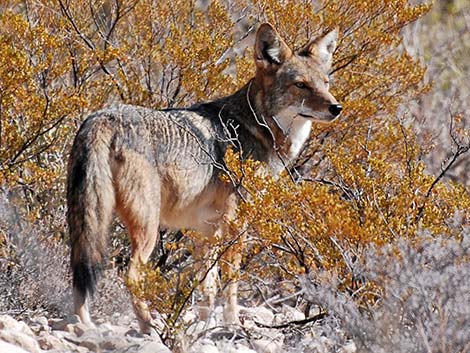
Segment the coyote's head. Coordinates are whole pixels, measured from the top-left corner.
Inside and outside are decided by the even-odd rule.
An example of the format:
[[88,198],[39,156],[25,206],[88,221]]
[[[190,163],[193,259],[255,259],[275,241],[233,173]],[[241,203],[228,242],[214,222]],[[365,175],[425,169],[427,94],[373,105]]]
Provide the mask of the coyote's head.
[[332,55],[336,47],[337,30],[330,32],[324,36],[311,41],[298,51],[292,51],[271,25],[265,23],[260,26],[257,33],[255,47],[255,58],[257,71],[255,79],[259,90],[257,94],[257,103],[262,105],[263,112],[277,120],[282,126],[287,126],[295,119],[308,119],[321,122],[330,122],[339,116],[342,108],[336,99],[329,93],[329,77],[328,72],[331,67]]

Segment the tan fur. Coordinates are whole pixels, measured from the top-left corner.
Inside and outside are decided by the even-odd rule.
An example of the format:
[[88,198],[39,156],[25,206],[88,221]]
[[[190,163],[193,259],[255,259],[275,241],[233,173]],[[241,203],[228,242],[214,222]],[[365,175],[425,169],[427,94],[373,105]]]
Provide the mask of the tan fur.
[[[219,177],[224,168],[224,153],[230,145],[244,156],[263,161],[273,173],[278,173],[295,160],[309,135],[312,122],[330,122],[340,114],[341,107],[328,91],[327,79],[337,35],[335,31],[306,45],[301,51],[294,53],[269,24],[262,24],[258,30],[255,48],[256,76],[233,95],[184,109],[154,110],[136,106],[118,105],[92,114],[82,125],[75,139],[69,162],[67,195],[69,228],[72,247],[71,261],[73,277],[75,311],[84,322],[91,323],[87,307],[87,298],[94,291],[106,249],[107,232],[115,212],[128,229],[132,247],[128,278],[137,282],[140,278],[138,268],[147,261],[158,240],[160,226],[173,229],[194,228],[209,237],[218,232],[223,235],[229,232],[223,219],[234,217],[238,199],[234,187],[221,181]],[[242,248],[232,247],[222,262],[222,270],[230,278],[235,278],[240,265]],[[237,282],[233,279],[226,294],[225,320],[229,323],[237,322]],[[147,305],[133,298],[134,309],[143,332],[149,333],[153,325]],[[213,282],[205,286],[210,306],[214,304],[215,286]]]

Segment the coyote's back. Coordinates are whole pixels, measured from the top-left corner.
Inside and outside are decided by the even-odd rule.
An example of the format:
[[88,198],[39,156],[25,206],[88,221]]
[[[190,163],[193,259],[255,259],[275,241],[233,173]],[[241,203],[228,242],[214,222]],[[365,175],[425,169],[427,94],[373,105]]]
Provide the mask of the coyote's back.
[[[129,231],[132,248],[128,277],[132,281],[139,281],[139,265],[147,261],[158,239],[159,227],[178,229],[193,228],[208,236],[220,229],[222,217],[233,214],[235,206],[235,187],[220,180],[219,174],[225,170],[224,155],[229,145],[242,154],[264,162],[273,173],[277,173],[295,160],[309,135],[312,122],[330,122],[340,114],[341,107],[328,90],[328,73],[337,35],[335,31],[310,42],[298,52],[291,51],[271,26],[265,23],[259,27],[255,46],[256,76],[233,95],[185,109],[156,110],[126,105],[118,105],[95,113],[85,120],[75,137],[69,161],[67,195],[75,310],[84,322],[91,323],[87,307],[87,298],[94,292],[105,254],[109,227],[115,212]],[[148,333],[153,326],[149,311],[144,303],[134,298],[133,305],[143,331]],[[236,282],[229,285],[226,319],[231,322],[236,321]],[[239,254],[234,254],[232,260],[236,269],[239,264]]]

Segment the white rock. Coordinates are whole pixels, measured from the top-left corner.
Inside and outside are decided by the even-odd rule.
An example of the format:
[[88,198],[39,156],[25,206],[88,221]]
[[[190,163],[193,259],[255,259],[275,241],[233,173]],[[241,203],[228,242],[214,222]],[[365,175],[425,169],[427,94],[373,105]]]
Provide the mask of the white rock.
[[43,316],[35,318],[34,318],[30,321],[29,326],[35,333],[36,335],[42,332],[49,332],[52,330],[49,326],[47,318]]
[[125,336],[127,336],[135,338],[142,338],[144,337],[142,333],[135,329],[131,329],[125,332]]
[[18,321],[17,321],[10,316],[6,315],[0,315],[0,329],[3,330],[17,330],[19,324]]
[[76,336],[79,337],[83,336],[87,331],[92,330],[96,330],[95,328],[91,328],[87,325],[83,323],[79,322],[79,323],[72,325],[72,330],[71,332],[75,333]]
[[211,318],[207,321],[201,321],[195,322],[187,328],[186,333],[188,335],[194,336],[204,331],[206,331],[211,328],[216,327],[217,324],[215,318]]
[[[202,340],[197,342],[193,345],[187,350],[187,353],[218,353],[220,352],[218,348],[216,347],[214,342],[208,339],[204,339]],[[222,352],[225,353],[227,352]]]
[[57,338],[62,339],[67,335],[67,333],[63,331],[51,331],[50,334]]
[[164,344],[157,342],[150,342],[145,344],[136,351],[138,353],[171,353],[171,351]]
[[63,342],[63,341],[56,337],[47,333],[43,332],[42,333],[39,337],[35,338],[39,345],[42,350],[64,350],[69,347],[69,345]]
[[124,350],[130,345],[128,341],[126,339],[119,337],[115,336],[113,337],[109,337],[99,343],[99,347],[104,350],[109,350],[114,352],[122,350]]
[[351,341],[346,344],[346,345],[342,347],[341,353],[353,353],[357,352],[357,348],[354,342],[352,341]]
[[48,319],[44,316],[39,316],[41,317],[37,317],[33,319],[33,322],[43,326],[48,326]]
[[73,324],[66,324],[64,328],[63,326],[62,332],[63,331],[67,333],[76,334],[75,329],[75,325]]
[[0,315],[0,330],[5,330],[19,332],[23,333],[29,336],[34,337],[34,333],[33,332],[28,325],[24,322],[15,320],[11,316],[7,315]]
[[326,352],[330,352],[332,347],[334,346],[334,342],[330,339],[326,337],[321,336],[316,339],[313,340],[308,342],[308,347],[312,349],[313,352],[317,352],[321,353]]
[[34,337],[35,335],[31,328],[24,322],[20,321],[19,324],[20,332],[24,333],[31,337]]
[[78,346],[74,348],[73,347],[73,352],[78,353],[87,353],[91,351],[87,348],[82,346]]
[[114,330],[113,326],[108,322],[102,324],[97,327],[102,334],[106,336],[110,335]]
[[[245,346],[241,345],[237,346],[239,347],[233,349],[230,353],[259,353]],[[226,353],[225,351],[224,353]]]
[[93,340],[85,340],[81,341],[79,346],[82,347],[84,347],[93,352],[97,352],[99,347],[99,343]]
[[80,319],[77,315],[70,315],[63,319],[58,319],[60,320],[55,319],[51,319],[49,323],[52,329],[52,330],[56,330],[63,331],[67,328],[67,325],[72,325],[77,324],[81,322]]
[[[21,347],[23,349],[32,353],[39,353],[40,349],[39,345],[34,338],[31,337],[26,334],[19,331],[2,330],[0,333],[0,339],[15,346]],[[9,351],[4,351],[7,352]]]
[[11,344],[4,341],[0,339],[0,352],[5,353],[29,353],[20,347]]
[[94,341],[98,341],[103,339],[103,337],[102,333],[95,329],[91,329],[86,331],[85,331],[79,339],[80,341],[89,340]]
[[272,324],[272,323],[274,319],[274,315],[272,311],[264,307],[254,307],[252,308],[241,308],[240,311],[240,316],[244,317],[246,319],[255,321],[263,324],[268,325]]
[[94,322],[96,325],[100,325],[103,324],[107,322],[105,318],[98,318],[94,320]]
[[292,307],[285,305],[283,305],[280,313],[275,315],[273,322],[277,324],[280,324],[292,321],[297,321],[306,319],[305,318],[305,314],[296,309]]
[[256,340],[253,340],[252,343],[253,346],[258,353],[278,353],[282,351],[282,342],[277,341],[268,339],[260,339]]
[[109,325],[111,326],[109,328],[105,330],[100,328],[101,331],[104,337],[119,336],[124,337],[129,330],[130,329],[126,326]]

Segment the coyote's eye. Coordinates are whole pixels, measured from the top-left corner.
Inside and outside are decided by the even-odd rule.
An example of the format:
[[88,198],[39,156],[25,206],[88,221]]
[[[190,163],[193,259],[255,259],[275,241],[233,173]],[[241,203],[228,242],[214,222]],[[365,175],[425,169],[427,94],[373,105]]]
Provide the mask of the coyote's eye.
[[303,82],[297,82],[296,84],[295,82],[295,86],[298,88],[302,89],[306,89],[307,87],[307,85]]

